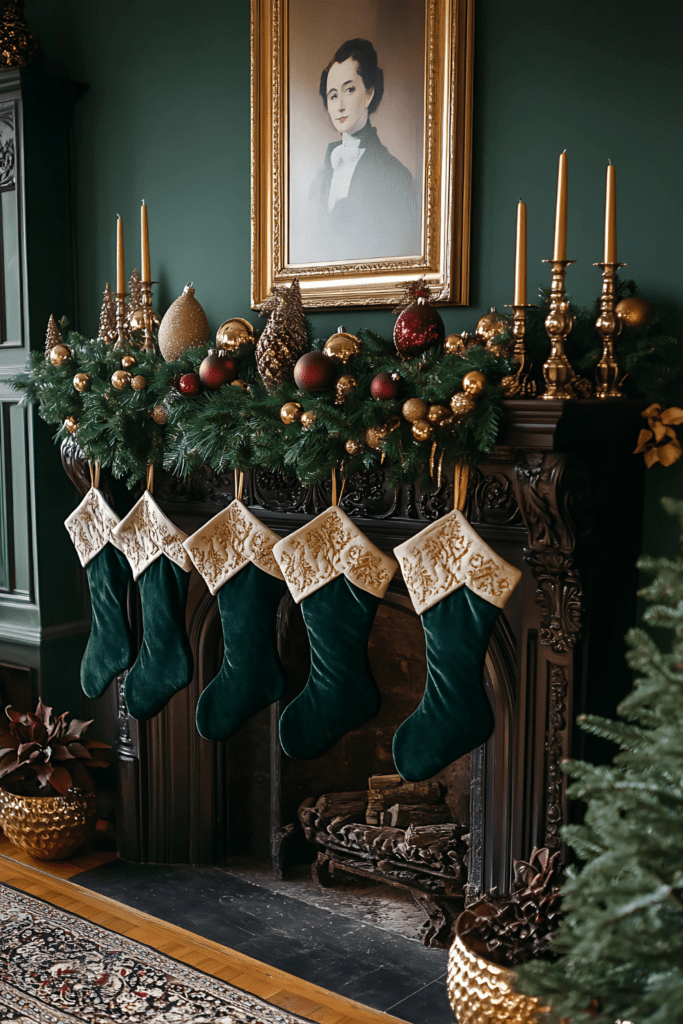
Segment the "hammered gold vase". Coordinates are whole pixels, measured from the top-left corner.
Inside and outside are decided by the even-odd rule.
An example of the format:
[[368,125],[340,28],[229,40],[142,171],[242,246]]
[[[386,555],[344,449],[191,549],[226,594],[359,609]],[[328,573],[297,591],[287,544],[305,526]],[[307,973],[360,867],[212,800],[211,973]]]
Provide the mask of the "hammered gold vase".
[[95,832],[96,816],[96,793],[70,789],[68,796],[19,796],[0,788],[0,825],[8,840],[37,859],[44,860],[64,859],[69,856],[83,844]]
[[449,999],[458,1024],[541,1024],[545,1016],[545,1012],[538,999],[517,993],[513,988],[514,971],[477,956],[468,947],[456,928],[456,938],[450,949],[447,980]]

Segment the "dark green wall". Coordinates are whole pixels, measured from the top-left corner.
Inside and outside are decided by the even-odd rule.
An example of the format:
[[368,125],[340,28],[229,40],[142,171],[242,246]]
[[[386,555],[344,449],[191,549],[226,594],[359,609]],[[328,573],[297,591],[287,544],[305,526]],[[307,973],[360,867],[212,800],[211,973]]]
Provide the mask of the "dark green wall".
[[[569,255],[580,262],[568,272],[573,299],[588,305],[599,290],[599,273],[591,264],[601,258],[605,166],[609,157],[618,168],[619,254],[669,329],[683,332],[683,146],[681,142],[683,3],[670,0],[477,0],[471,306],[444,311],[447,330],[472,329],[482,311],[511,300],[515,203],[520,196],[528,203],[530,285],[549,283],[548,272],[539,262],[551,254],[557,156],[566,146],[570,163]],[[25,9],[48,69],[91,85],[76,111],[75,160],[81,311],[78,328],[94,333],[104,280],[113,280],[115,215],[124,217],[128,266],[138,265],[138,211],[141,198],[149,204],[158,309],[162,312],[191,278],[213,327],[229,316],[249,313],[250,179],[249,128],[249,0],[209,0],[193,5],[184,0],[27,0]],[[683,495],[683,467],[653,468],[648,475],[646,546],[650,552],[670,550],[674,534],[658,513],[658,494]],[[389,312],[345,312],[347,330],[366,326],[389,334],[394,320]],[[317,334],[327,335],[338,325],[338,313],[311,316]]]

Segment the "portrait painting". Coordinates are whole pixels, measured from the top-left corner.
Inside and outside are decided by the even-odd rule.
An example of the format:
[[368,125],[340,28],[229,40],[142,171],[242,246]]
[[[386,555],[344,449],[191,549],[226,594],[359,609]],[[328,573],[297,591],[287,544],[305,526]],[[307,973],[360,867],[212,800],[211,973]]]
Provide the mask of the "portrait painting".
[[253,113],[252,132],[252,277],[254,305],[265,300],[273,286],[298,278],[306,307],[394,304],[410,279],[426,278],[436,299],[455,303],[467,302],[470,186],[472,0],[341,0],[333,5],[317,0],[252,0]]

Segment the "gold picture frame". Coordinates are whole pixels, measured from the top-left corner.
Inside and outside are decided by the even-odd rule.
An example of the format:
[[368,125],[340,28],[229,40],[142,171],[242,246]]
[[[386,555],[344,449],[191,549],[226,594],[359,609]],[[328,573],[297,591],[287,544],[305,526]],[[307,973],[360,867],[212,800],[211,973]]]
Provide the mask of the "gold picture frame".
[[[286,285],[298,277],[305,307],[326,309],[348,306],[394,306],[408,281],[425,277],[435,301],[460,306],[468,303],[471,187],[472,92],[474,0],[340,0],[335,6],[316,0],[251,0],[252,140],[252,306],[260,305],[277,285]],[[325,148],[327,138],[348,139],[337,130],[320,76],[325,65],[332,68],[336,48],[358,30],[358,13],[365,15],[360,28],[375,25],[376,63],[393,64],[393,76],[384,77],[384,109],[379,108],[373,122],[384,115],[384,129],[374,128],[375,140],[388,135],[388,153],[395,146],[408,155],[402,162],[392,155],[387,158],[406,173],[412,162],[417,234],[393,242],[397,252],[380,251],[388,234],[354,231],[346,248],[331,236],[305,236],[314,222],[319,231],[331,199],[330,193],[319,220],[309,216],[315,181],[324,180],[325,162],[339,141]],[[424,25],[422,40],[414,25]],[[312,177],[315,161],[321,169]]]

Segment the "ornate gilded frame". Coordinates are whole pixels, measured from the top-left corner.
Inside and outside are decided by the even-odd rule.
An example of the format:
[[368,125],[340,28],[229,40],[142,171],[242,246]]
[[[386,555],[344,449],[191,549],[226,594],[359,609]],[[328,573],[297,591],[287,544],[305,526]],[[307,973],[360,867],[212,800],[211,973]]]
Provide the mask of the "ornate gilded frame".
[[287,263],[288,188],[285,159],[288,152],[287,94],[288,0],[251,0],[252,142],[252,306],[256,306],[270,295],[273,287],[299,279],[305,307],[392,306],[400,298],[406,281],[425,277],[438,301],[456,306],[468,303],[471,187],[472,91],[474,0],[425,0],[426,24],[425,129],[423,255],[327,266]]

